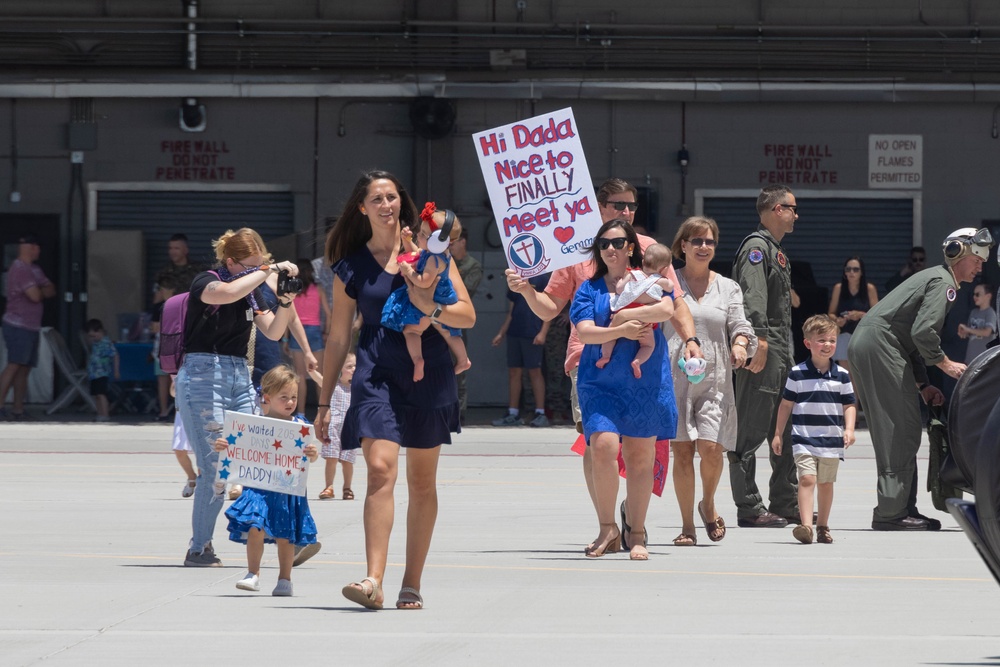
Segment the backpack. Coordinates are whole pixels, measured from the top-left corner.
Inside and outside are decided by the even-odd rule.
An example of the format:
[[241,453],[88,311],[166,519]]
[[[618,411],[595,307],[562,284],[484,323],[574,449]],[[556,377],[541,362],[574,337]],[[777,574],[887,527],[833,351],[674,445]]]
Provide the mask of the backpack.
[[[172,296],[165,301],[160,320],[160,328],[159,363],[162,371],[172,375],[177,373],[183,362],[185,348],[186,318],[190,293],[186,292]],[[205,312],[192,331],[192,337],[219,308],[215,305],[204,308]],[[208,271],[218,278],[218,274],[213,271]]]

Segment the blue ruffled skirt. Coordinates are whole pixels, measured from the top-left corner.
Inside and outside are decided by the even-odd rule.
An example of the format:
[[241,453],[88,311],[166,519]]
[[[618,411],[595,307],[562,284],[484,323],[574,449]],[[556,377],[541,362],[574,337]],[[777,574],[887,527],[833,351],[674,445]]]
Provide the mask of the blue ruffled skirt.
[[285,539],[297,546],[316,543],[317,529],[309,508],[307,498],[303,496],[298,496],[244,487],[243,494],[224,512],[229,520],[228,529],[232,541],[246,543],[249,530],[255,528],[263,530],[265,534],[265,543],[274,543],[276,538]]

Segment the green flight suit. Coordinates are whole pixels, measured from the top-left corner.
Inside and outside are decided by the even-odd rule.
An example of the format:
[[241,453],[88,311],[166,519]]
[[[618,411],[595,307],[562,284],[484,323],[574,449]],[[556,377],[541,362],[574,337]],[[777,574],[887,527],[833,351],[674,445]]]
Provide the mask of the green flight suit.
[[[765,510],[756,482],[756,452],[763,443],[768,448],[772,470],[769,486],[769,511],[783,517],[798,517],[797,498],[797,477],[791,447],[786,446],[779,457],[770,450],[770,442],[773,437],[781,396],[791,365],[791,281],[790,264],[780,245],[762,224],[756,232],[746,238],[738,251],[733,267],[733,278],[743,289],[745,313],[760,340],[766,340],[768,346],[766,367],[759,373],[752,373],[744,368],[735,372],[735,396],[738,419],[737,438],[734,451],[728,452],[732,492],[739,518],[751,518],[763,514]],[[783,442],[791,442],[789,419],[783,437]]]
[[857,395],[864,406],[876,458],[878,477],[877,492],[878,504],[873,513],[873,522],[887,522],[897,520],[916,513],[916,456],[920,445],[922,429],[917,384],[927,382],[926,365],[936,365],[945,358],[940,336],[946,317],[957,295],[958,285],[949,267],[937,266],[914,274],[879,301],[861,320],[851,339],[848,350],[852,381]]

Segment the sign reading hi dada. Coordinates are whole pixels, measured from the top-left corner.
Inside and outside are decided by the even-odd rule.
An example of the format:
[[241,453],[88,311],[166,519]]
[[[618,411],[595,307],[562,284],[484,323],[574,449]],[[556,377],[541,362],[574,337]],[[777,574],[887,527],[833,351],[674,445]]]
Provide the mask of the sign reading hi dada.
[[298,496],[305,496],[308,467],[308,458],[303,454],[304,447],[315,439],[312,425],[302,423],[227,411],[221,436],[228,444],[227,449],[219,454],[217,481]]
[[478,133],[473,138],[509,266],[523,277],[531,277],[585,261],[593,240],[602,222],[572,109],[568,108]]

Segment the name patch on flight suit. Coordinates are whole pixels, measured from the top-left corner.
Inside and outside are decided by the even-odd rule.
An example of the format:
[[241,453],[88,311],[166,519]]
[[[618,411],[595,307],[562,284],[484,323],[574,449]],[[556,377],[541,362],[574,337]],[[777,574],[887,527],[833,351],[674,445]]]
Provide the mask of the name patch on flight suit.
[[748,254],[748,259],[750,263],[755,265],[761,263],[764,258],[763,252],[758,249],[752,249]]
[[783,268],[786,268],[787,260],[782,251],[777,252],[777,260],[779,265]]
[[957,296],[956,289],[948,287],[946,294],[946,297],[949,302],[954,302]]

